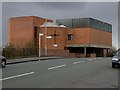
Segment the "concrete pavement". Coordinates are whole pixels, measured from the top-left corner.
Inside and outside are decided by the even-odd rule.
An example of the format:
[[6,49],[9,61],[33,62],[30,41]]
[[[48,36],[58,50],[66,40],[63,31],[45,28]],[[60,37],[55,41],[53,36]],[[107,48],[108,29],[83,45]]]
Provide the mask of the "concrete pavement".
[[64,57],[31,57],[29,58],[24,58],[12,59],[7,59],[7,64],[12,64],[21,63],[34,61],[45,60],[56,59],[60,59]]

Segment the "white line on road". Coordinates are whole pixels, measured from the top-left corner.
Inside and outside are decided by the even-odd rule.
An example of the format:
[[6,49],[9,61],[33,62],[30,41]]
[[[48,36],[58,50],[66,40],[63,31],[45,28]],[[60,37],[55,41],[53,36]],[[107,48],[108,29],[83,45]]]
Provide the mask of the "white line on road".
[[57,66],[49,68],[47,69],[49,70],[62,67],[67,66],[65,64],[63,65]]
[[32,74],[35,72],[29,72],[31,73],[27,73],[18,75],[5,78],[1,79],[0,80],[1,81],[11,79],[20,77]]
[[73,64],[81,63],[85,61],[77,61],[79,62],[74,62]]
[[88,61],[94,60],[92,59],[88,59]]

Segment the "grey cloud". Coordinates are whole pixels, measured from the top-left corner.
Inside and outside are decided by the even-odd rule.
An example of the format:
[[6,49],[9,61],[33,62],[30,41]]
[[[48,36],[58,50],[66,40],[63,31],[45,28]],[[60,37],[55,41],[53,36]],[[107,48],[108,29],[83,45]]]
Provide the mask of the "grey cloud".
[[2,0],[2,2],[118,2],[120,0]]
[[68,10],[82,8],[80,9],[84,8],[87,3],[88,2],[80,2],[82,3],[76,2],[47,2],[41,5],[48,7],[46,8],[50,8],[60,10]]

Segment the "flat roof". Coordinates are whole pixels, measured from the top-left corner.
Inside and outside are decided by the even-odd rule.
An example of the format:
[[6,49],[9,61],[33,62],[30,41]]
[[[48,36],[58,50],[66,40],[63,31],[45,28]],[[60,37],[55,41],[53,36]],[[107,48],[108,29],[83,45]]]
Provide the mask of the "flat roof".
[[106,22],[101,20],[90,17],[86,17],[82,18],[73,18],[61,19],[56,19],[59,20],[68,20],[72,19],[70,20],[75,19],[89,19],[96,20],[105,24],[111,25],[112,27],[112,24]]

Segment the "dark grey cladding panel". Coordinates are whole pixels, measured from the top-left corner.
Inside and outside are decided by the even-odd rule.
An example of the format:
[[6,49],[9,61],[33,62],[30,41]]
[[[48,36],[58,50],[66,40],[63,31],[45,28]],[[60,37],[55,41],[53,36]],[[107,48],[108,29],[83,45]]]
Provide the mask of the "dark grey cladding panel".
[[57,23],[61,25],[62,24],[68,27],[69,28],[93,28],[104,31],[108,32],[112,32],[112,25],[105,22],[103,22],[99,20],[91,18],[75,18],[73,19],[64,19],[56,20]]

